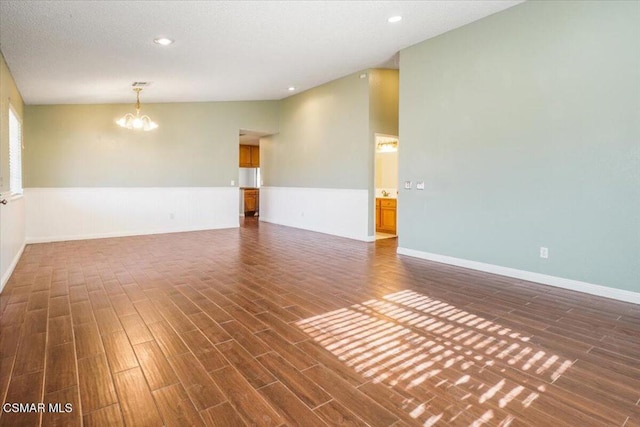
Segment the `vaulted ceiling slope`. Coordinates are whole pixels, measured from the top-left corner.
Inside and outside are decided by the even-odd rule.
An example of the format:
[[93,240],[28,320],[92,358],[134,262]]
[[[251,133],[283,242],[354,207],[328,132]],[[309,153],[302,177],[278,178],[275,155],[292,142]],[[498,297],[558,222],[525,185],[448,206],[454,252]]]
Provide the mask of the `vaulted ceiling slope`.
[[[131,82],[148,80],[153,84],[142,93],[143,102],[177,102],[281,99],[292,94],[287,89],[292,86],[299,92],[353,72],[372,67],[397,67],[397,52],[401,49],[515,5],[520,1],[49,1],[4,1],[0,2],[0,46],[26,104],[120,103],[132,101]],[[154,39],[161,36],[176,40],[172,45],[164,47],[154,43]],[[399,23],[388,23],[388,18],[397,15],[404,17]]]

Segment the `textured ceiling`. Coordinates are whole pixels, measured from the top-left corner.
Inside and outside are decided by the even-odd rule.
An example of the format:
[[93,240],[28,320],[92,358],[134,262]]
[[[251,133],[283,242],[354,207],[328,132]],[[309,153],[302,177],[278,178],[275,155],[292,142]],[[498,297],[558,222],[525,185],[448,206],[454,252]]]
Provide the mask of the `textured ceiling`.
[[[149,81],[153,84],[141,94],[142,102],[168,102],[281,99],[293,94],[286,89],[293,85],[298,92],[348,74],[372,67],[397,66],[396,53],[403,48],[515,5],[518,1],[51,1],[1,1],[0,6],[0,46],[26,104],[61,104],[133,102],[134,96],[130,88],[132,81]],[[166,36],[176,40],[172,46],[164,47],[154,44],[153,38]],[[393,15],[403,15],[402,22],[391,24],[386,20]]]

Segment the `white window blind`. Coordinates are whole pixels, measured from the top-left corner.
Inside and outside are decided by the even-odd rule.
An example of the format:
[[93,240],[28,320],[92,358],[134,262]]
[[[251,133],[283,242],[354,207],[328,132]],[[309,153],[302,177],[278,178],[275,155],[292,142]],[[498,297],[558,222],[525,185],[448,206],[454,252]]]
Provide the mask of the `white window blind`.
[[23,192],[22,183],[22,125],[17,115],[11,107],[9,109],[9,167],[10,171],[9,182],[10,192],[13,194],[20,194]]

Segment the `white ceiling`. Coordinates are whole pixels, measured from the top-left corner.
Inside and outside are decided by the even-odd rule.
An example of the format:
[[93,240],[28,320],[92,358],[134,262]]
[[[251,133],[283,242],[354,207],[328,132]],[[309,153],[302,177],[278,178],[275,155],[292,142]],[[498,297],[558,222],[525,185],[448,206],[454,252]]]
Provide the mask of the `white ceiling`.
[[[26,104],[65,104],[133,102],[132,81],[149,81],[153,84],[141,94],[142,102],[169,102],[280,99],[291,95],[287,88],[294,85],[299,92],[348,74],[372,67],[397,67],[397,52],[401,49],[512,6],[521,1],[47,1],[1,1],[0,6],[0,46]],[[176,40],[172,46],[164,47],[154,44],[153,38],[165,36]],[[402,22],[391,24],[386,20],[393,15],[402,15]]]

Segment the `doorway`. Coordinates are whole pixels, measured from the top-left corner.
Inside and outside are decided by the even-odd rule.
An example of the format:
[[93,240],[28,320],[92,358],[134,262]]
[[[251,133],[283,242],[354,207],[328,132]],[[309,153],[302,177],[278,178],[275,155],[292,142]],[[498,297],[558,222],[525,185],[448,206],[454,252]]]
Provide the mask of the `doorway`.
[[375,236],[376,240],[392,238],[397,236],[398,181],[398,152],[399,140],[397,136],[377,134],[375,136],[375,168],[374,172],[375,180],[374,184],[375,192]]
[[247,130],[239,130],[239,176],[238,185],[240,193],[239,202],[239,213],[240,217],[258,217],[260,210],[260,188],[261,184],[260,161],[260,138],[267,135],[264,133]]

